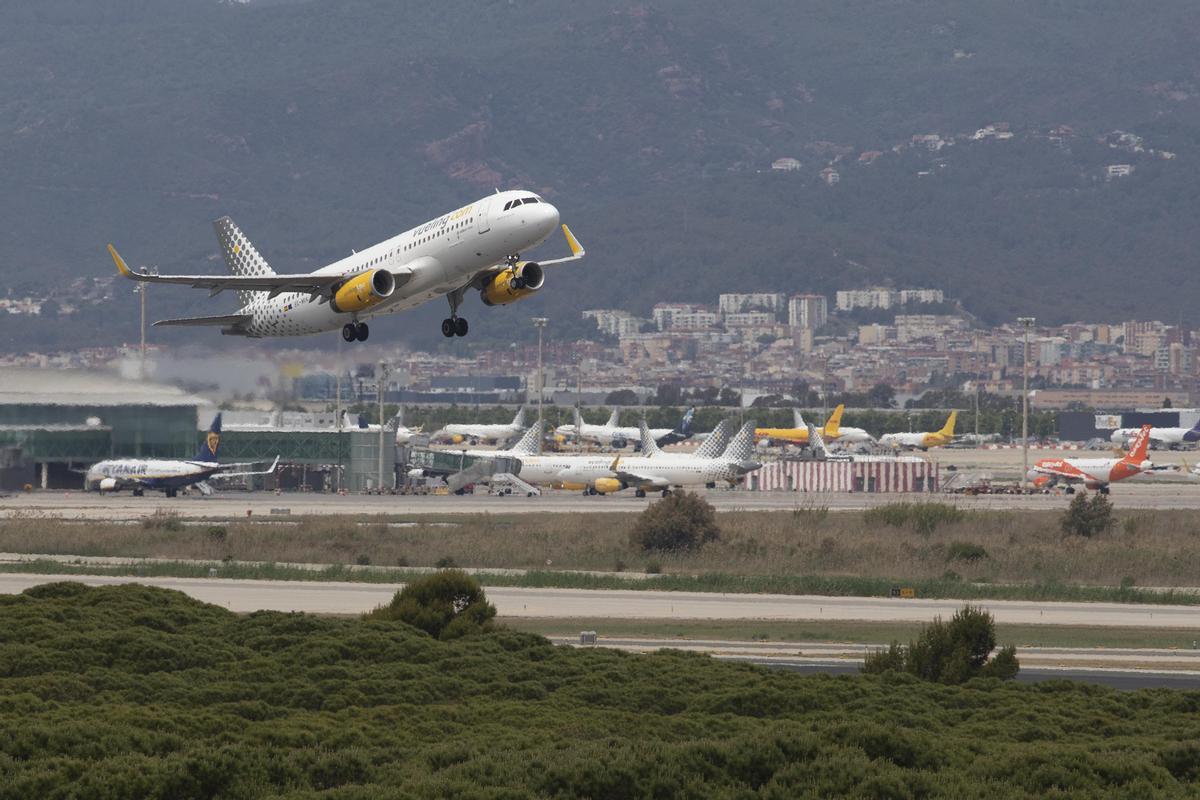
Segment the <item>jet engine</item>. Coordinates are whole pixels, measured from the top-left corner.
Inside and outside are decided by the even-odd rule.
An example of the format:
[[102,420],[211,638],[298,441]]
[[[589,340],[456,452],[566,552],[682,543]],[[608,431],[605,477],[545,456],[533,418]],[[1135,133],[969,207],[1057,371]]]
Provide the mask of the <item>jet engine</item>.
[[514,266],[505,268],[491,278],[481,289],[481,299],[484,304],[489,306],[510,304],[539,290],[544,285],[544,272],[537,262],[519,262]]
[[117,480],[113,478],[103,478],[98,483],[98,488],[100,492],[111,491],[115,491],[118,486]]
[[395,279],[391,272],[383,269],[375,269],[358,275],[339,285],[331,300],[330,305],[334,311],[340,313],[361,311],[377,304],[390,296],[395,290]]
[[619,492],[624,488],[622,482],[613,478],[599,478],[594,481],[593,488],[600,494],[605,494]]

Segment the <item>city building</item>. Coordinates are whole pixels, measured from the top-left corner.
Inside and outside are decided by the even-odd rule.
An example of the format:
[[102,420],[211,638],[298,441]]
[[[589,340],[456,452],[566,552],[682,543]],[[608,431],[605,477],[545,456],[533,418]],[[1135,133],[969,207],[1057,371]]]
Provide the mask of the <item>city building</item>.
[[827,299],[824,295],[810,294],[799,294],[791,297],[788,303],[788,324],[794,328],[801,328],[813,330],[821,328],[826,324],[828,316],[827,309]]

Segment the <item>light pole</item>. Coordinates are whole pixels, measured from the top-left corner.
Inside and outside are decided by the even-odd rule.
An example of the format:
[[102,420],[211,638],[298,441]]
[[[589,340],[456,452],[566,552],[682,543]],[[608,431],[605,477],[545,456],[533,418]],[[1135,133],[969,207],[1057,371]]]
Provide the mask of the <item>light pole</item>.
[[[139,295],[140,309],[140,376],[142,380],[146,380],[146,292],[149,284],[143,282],[139,282],[134,286],[133,291]],[[147,273],[151,275],[158,275],[158,269],[155,267],[147,269]]]
[[543,453],[543,439],[541,432],[543,421],[543,398],[544,394],[543,385],[543,331],[548,322],[548,318],[542,317],[535,317],[530,319],[537,329],[538,337],[537,400],[538,414],[537,418],[539,431],[537,451],[539,455]]
[[377,376],[377,395],[379,428],[378,451],[378,479],[377,486],[379,493],[383,494],[384,454],[385,429],[384,422],[384,392],[386,384],[386,362],[380,361],[378,365]]
[[1023,469],[1021,483],[1024,488],[1029,470],[1028,443],[1028,341],[1030,327],[1035,323],[1035,317],[1019,317],[1017,321],[1023,325],[1023,353],[1022,364],[1023,380],[1022,403],[1022,436],[1023,458]]

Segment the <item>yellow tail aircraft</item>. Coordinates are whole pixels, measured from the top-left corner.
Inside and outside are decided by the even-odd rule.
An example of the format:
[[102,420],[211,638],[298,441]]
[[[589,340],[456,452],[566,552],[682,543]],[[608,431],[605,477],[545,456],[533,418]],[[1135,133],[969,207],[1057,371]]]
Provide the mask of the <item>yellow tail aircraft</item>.
[[[820,432],[824,441],[828,442],[837,441],[848,443],[856,443],[870,441],[872,437],[864,429],[851,427],[842,427],[840,423],[844,410],[844,404],[839,404],[829,417]],[[755,441],[768,440],[772,442],[780,442],[798,445],[807,445],[809,438],[807,426],[799,410],[793,409],[795,428],[755,428]]]
[[932,447],[946,446],[955,440],[955,428],[957,411],[952,411],[942,429],[937,431],[927,432],[893,433],[884,435],[880,439],[880,444],[888,445],[897,448],[921,449],[926,450]]

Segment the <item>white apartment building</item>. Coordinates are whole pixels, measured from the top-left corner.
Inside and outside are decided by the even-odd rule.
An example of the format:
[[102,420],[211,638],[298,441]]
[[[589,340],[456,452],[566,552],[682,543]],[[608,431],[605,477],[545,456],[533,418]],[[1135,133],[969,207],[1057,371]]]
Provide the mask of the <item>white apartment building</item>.
[[725,293],[719,295],[718,310],[723,315],[737,314],[758,311],[772,313],[776,318],[787,308],[784,293]]
[[791,297],[788,303],[788,323],[791,327],[813,330],[823,327],[826,323],[828,318],[827,299],[824,295],[810,294],[799,294]]

